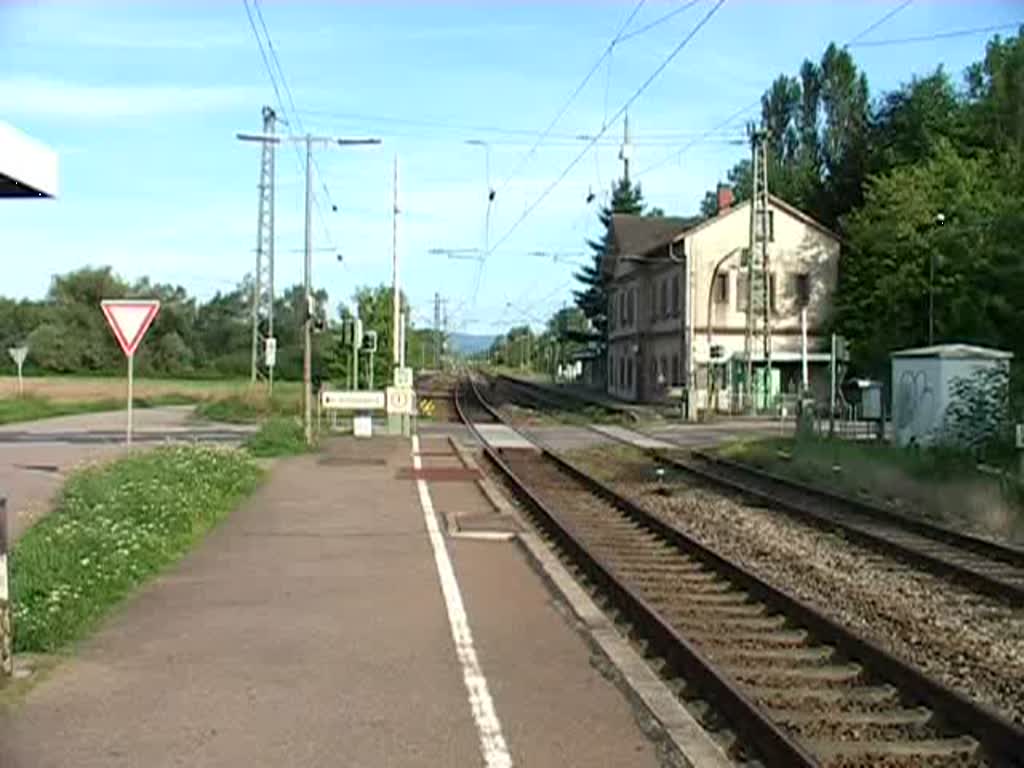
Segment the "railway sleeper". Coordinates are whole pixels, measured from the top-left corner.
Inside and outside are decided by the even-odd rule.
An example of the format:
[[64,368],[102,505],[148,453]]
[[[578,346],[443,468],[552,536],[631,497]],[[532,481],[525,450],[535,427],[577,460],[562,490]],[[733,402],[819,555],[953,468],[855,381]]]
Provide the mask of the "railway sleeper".
[[835,650],[828,646],[811,646],[769,649],[757,649],[732,646],[718,647],[713,644],[704,646],[705,654],[714,660],[732,664],[740,663],[745,665],[760,664],[798,666],[820,666],[831,662],[835,656]]
[[879,684],[847,689],[812,686],[790,686],[780,687],[758,686],[750,691],[759,705],[767,709],[788,709],[797,707],[805,711],[817,706],[831,712],[876,710],[881,707],[894,708],[901,706],[901,695],[899,690],[891,684]]
[[[933,767],[970,765],[979,758],[980,745],[971,737],[955,737],[913,741],[877,741],[837,742],[826,739],[807,741],[808,747],[823,759],[824,764],[830,768],[845,768],[849,766],[873,765],[884,766],[908,765]],[[925,762],[908,762],[912,759],[929,761]]]
[[791,685],[818,685],[838,687],[852,687],[862,683],[863,668],[856,663],[782,667],[759,665],[747,665],[740,661],[732,662],[727,661],[721,665],[733,678],[747,686],[755,689],[762,685],[775,688]]

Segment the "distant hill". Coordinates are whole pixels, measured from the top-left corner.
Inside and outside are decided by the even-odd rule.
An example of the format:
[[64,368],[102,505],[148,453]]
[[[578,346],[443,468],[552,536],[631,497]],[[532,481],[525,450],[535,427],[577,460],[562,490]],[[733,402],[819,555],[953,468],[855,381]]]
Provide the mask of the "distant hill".
[[480,335],[461,333],[451,333],[449,337],[452,350],[459,354],[470,355],[487,350],[497,337],[493,335]]

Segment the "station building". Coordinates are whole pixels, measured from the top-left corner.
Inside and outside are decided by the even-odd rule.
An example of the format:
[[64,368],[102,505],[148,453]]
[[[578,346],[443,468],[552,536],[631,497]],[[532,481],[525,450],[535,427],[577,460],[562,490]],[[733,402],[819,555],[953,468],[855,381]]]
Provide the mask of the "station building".
[[[609,296],[606,389],[614,397],[633,402],[656,403],[685,392],[689,418],[695,418],[700,410],[738,411],[746,407],[742,400],[745,393],[748,271],[744,265],[751,234],[750,201],[734,204],[731,188],[718,187],[718,214],[710,218],[653,217],[615,214],[612,221],[614,244],[603,265]],[[815,397],[828,396],[829,341],[825,329],[837,284],[840,243],[837,235],[805,213],[771,195],[765,231],[769,261],[769,299],[772,321],[771,378],[765,375],[766,357],[760,340],[753,351],[754,393],[759,410],[773,410],[785,399],[778,395],[798,396],[802,377],[804,328],[810,389]]]

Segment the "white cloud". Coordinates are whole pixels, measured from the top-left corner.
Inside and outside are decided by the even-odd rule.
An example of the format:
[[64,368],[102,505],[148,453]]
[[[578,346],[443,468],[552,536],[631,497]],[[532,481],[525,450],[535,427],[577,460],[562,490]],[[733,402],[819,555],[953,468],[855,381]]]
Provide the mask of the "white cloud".
[[4,104],[9,114],[90,119],[106,119],[216,111],[251,105],[265,96],[265,88],[250,86],[202,86],[163,84],[100,86],[39,77],[22,76],[0,79],[0,103]]

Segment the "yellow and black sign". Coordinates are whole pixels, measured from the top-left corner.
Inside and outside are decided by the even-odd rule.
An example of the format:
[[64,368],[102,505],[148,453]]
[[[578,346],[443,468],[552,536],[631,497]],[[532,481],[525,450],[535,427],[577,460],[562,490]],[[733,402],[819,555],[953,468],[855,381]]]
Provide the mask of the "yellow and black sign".
[[433,401],[429,399],[422,399],[419,403],[419,411],[421,416],[428,417],[433,416],[435,409]]

